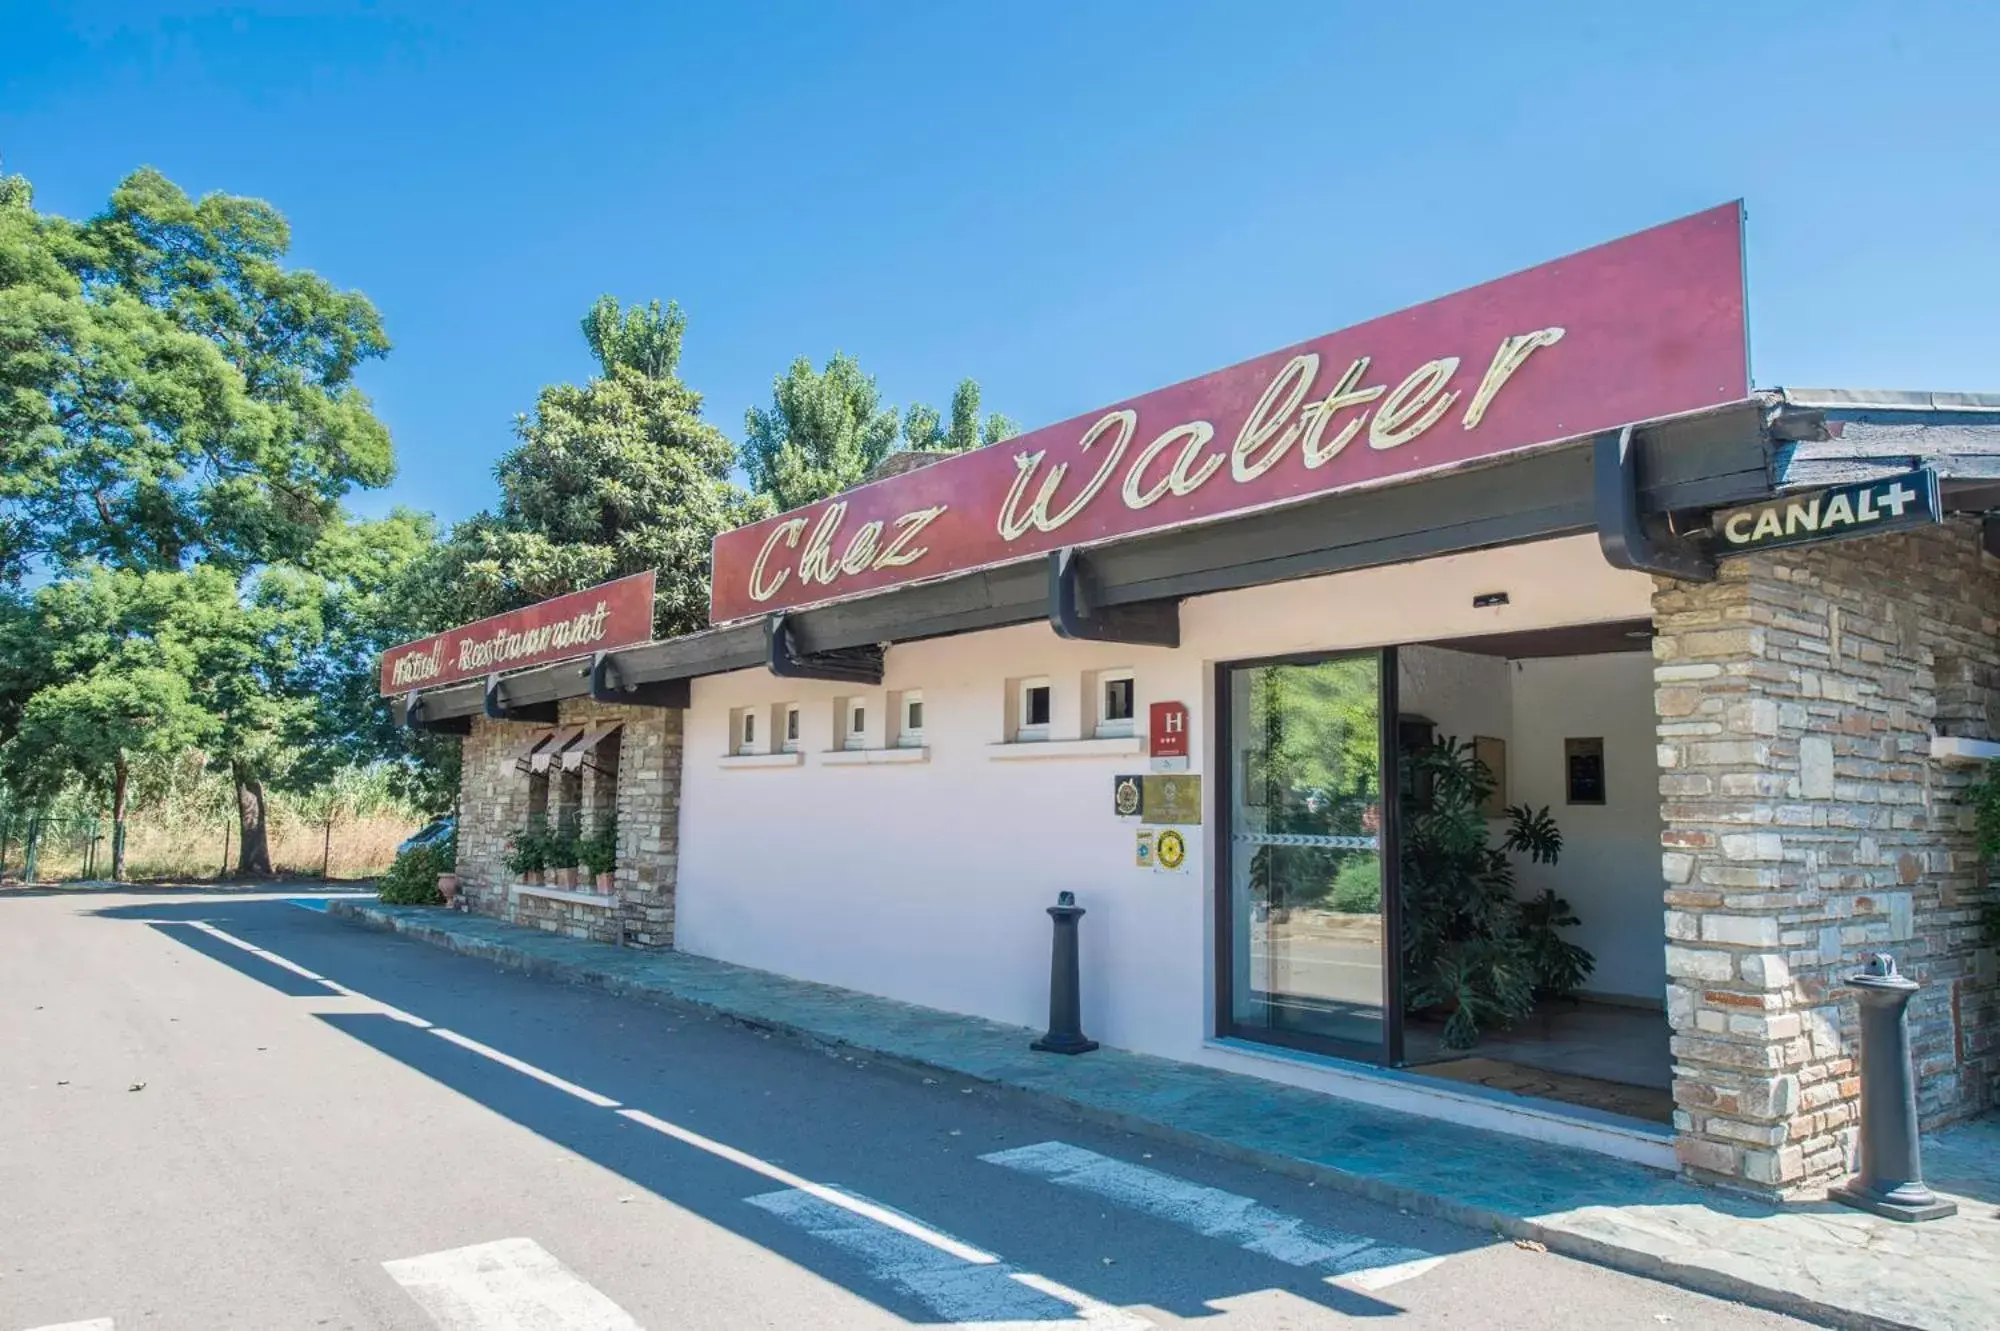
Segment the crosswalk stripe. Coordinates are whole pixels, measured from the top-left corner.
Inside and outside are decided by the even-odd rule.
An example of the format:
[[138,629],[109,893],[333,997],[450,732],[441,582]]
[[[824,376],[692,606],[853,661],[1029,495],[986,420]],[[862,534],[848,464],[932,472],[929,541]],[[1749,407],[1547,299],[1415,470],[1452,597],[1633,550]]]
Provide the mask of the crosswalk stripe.
[[114,1331],[114,1324],[112,1318],[97,1318],[51,1325],[29,1329],[29,1331]]
[[512,1238],[383,1263],[384,1268],[442,1331],[641,1331],[638,1323],[612,1300],[569,1269],[532,1239]]
[[1378,1244],[1373,1238],[1320,1227],[1247,1198],[1055,1140],[980,1156],[982,1160],[1112,1201],[1156,1218],[1297,1267],[1324,1270],[1335,1283],[1367,1290],[1379,1289],[1423,1273],[1443,1260],[1419,1249]]
[[[919,1302],[952,1327],[994,1331],[1055,1331],[1059,1328],[1087,1328],[1091,1331],[1140,1331],[1153,1325],[1139,1316],[1092,1299],[1051,1280],[994,1261],[972,1262],[809,1191],[790,1189],[750,1197],[746,1201],[864,1262],[873,1278],[893,1286]],[[877,1203],[867,1203],[872,1210],[888,1210]]]

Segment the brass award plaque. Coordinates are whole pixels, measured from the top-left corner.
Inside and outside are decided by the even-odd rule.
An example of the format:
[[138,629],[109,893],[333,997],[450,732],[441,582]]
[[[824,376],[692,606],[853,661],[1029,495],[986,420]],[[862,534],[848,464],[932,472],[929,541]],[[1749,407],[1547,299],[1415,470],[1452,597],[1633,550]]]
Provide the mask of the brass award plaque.
[[1149,774],[1144,777],[1141,810],[1142,822],[1149,824],[1199,825],[1202,821],[1201,776],[1188,774],[1161,775]]

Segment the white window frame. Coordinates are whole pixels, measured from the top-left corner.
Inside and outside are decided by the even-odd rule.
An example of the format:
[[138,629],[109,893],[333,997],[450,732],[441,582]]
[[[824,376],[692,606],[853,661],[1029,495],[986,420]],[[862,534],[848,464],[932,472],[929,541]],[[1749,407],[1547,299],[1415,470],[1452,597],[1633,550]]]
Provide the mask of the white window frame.
[[[1137,697],[1134,672],[1130,669],[1113,669],[1096,672],[1094,683],[1095,699],[1094,703],[1095,725],[1094,733],[1098,738],[1130,737],[1136,733]],[[1108,685],[1120,681],[1127,683],[1131,714],[1122,718],[1110,718],[1109,713]]]
[[799,752],[802,732],[802,719],[800,705],[796,703],[783,704],[780,710],[783,728],[776,735],[780,742],[780,752],[791,753]]
[[865,727],[867,700],[863,697],[850,697],[843,701],[839,722],[841,730],[841,748],[845,750],[860,750],[866,747]]
[[764,751],[758,747],[756,739],[756,720],[758,709],[752,706],[737,710],[732,722],[731,752],[739,756],[752,755]]
[[[1014,742],[1042,742],[1049,740],[1054,708],[1054,693],[1051,680],[1047,677],[1026,677],[1017,681]],[[1047,719],[1039,723],[1031,723],[1028,718],[1031,714],[1029,699],[1031,692],[1038,689],[1046,693]]]
[[[907,690],[899,694],[895,713],[898,727],[896,741],[897,747],[908,748],[924,747],[924,728],[922,722],[922,713],[924,698],[921,690]],[[910,722],[911,710],[913,706],[918,710],[918,723],[913,726]]]

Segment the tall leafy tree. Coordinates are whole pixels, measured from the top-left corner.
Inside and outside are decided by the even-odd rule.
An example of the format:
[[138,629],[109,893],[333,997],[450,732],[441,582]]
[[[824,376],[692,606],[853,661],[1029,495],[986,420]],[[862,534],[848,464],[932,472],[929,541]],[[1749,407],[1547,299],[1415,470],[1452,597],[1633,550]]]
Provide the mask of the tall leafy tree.
[[13,180],[0,190],[0,535],[0,566],[16,579],[32,565],[88,560],[120,568],[159,570],[209,563],[239,572],[304,553],[350,488],[385,484],[393,471],[389,434],[352,380],[357,366],[389,349],[376,310],[363,295],[339,290],[316,274],[283,266],[291,235],[283,215],[261,200],[212,193],[197,201],[149,167],[121,182],[104,211],[82,223],[36,212],[26,183]]
[[852,356],[837,352],[822,370],[815,370],[809,358],[801,357],[773,381],[771,406],[746,411],[743,465],[756,492],[770,497],[780,511],[799,507],[856,484],[895,447],[898,431],[897,410],[882,403],[873,377],[865,374]]
[[306,795],[377,764],[386,765],[391,792],[429,812],[448,810],[456,795],[458,746],[453,738],[418,734],[396,725],[377,695],[377,661],[382,650],[429,631],[404,593],[412,570],[436,548],[437,528],[432,516],[399,508],[381,520],[331,524],[304,562],[272,569],[260,580],[260,594],[268,601],[290,602],[308,615],[298,658],[282,682],[287,691],[313,700],[310,713],[293,719],[297,756],[280,774],[285,789]]
[[517,421],[518,444],[497,463],[500,505],[458,524],[442,547],[412,570],[407,593],[423,622],[435,628],[516,607],[625,574],[657,569],[656,630],[668,635],[691,631],[706,622],[711,543],[715,534],[768,511],[729,481],[736,453],[728,438],[701,416],[702,398],[677,376],[686,318],[675,305],[624,308],[607,295],[585,316],[582,327],[600,372],[582,385],[556,384],[542,390],[534,411]]
[[113,818],[113,878],[124,877],[123,832],[132,766],[146,757],[165,757],[212,739],[218,728],[216,717],[196,698],[200,661],[180,622],[188,574],[115,571],[96,566],[40,588],[15,624],[28,632],[2,635],[12,683],[26,682],[0,748],[0,763],[12,788],[34,798],[46,798],[72,780],[110,801]]
[[996,442],[1018,432],[1013,422],[997,412],[980,419],[980,387],[973,379],[962,380],[954,392],[948,416],[919,402],[902,413],[882,402],[874,379],[863,372],[853,357],[839,352],[819,371],[803,356],[774,379],[771,405],[749,409],[741,461],[755,491],[770,498],[780,511],[801,507],[862,483],[885,458],[899,447],[930,452],[956,452]]
[[[305,745],[327,739],[310,731],[324,687],[300,662],[339,656],[318,602],[291,594],[343,523],[339,500],[353,488],[385,484],[393,473],[389,435],[353,381],[358,366],[388,351],[378,314],[365,297],[283,264],[291,239],[284,216],[262,201],[214,193],[197,200],[149,168],[123,180],[104,211],[81,223],[37,212],[25,181],[0,180],[0,582],[16,588],[0,607],[0,734],[17,787],[72,777],[110,787],[115,806],[134,747],[200,742],[227,766],[236,785],[245,872],[268,872],[263,785]],[[30,599],[18,590],[31,574],[48,584]],[[340,668],[356,674],[369,664],[350,653]]]
[[903,415],[904,446],[914,450],[944,452],[960,452],[996,443],[1019,433],[1019,426],[1010,418],[998,412],[980,418],[981,388],[975,380],[968,378],[958,384],[951,399],[948,420],[935,409],[920,403],[911,405]]

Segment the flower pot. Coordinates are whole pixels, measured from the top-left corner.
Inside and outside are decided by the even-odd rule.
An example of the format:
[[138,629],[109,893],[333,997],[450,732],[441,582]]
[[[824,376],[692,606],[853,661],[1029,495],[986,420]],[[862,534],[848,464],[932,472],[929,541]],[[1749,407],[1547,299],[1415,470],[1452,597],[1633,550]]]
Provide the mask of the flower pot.
[[454,873],[443,873],[438,876],[437,886],[446,906],[450,907],[454,905],[458,894],[459,886],[458,876]]
[[559,888],[568,889],[574,889],[576,885],[576,871],[574,867],[566,867],[556,869],[556,884]]
[[543,876],[541,869],[523,871],[522,879],[525,886],[542,886]]
[[596,891],[609,895],[614,891],[615,883],[615,872],[609,871],[595,875]]

